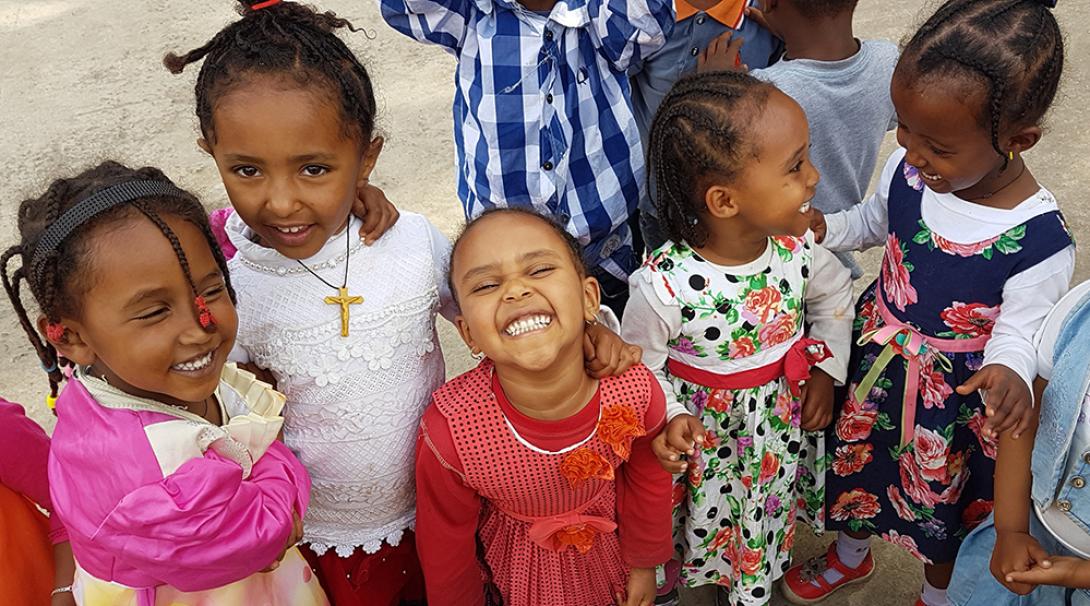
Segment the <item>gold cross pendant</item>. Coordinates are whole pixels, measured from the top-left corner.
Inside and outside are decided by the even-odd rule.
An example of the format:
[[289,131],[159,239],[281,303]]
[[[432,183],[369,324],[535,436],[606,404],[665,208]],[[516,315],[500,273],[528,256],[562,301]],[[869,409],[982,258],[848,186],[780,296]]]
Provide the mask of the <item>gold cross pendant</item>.
[[325,303],[340,306],[341,322],[341,336],[346,338],[349,334],[349,305],[354,304],[361,304],[365,299],[361,296],[349,296],[346,287],[340,287],[338,296],[327,296],[324,300]]

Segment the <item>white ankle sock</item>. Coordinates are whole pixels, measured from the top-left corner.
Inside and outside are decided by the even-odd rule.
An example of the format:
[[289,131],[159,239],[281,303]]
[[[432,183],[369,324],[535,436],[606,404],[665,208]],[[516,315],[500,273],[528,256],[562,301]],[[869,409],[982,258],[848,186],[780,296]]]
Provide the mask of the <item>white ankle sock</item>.
[[[856,539],[844,533],[839,533],[836,545],[837,556],[843,565],[849,568],[857,568],[863,561],[869,552],[870,538]],[[842,579],[844,575],[834,568],[830,567],[820,577],[827,583],[833,584]],[[814,585],[818,586],[815,578]]]
[[947,590],[934,587],[925,580],[921,594],[921,599],[926,606],[951,606],[951,602],[947,598]]

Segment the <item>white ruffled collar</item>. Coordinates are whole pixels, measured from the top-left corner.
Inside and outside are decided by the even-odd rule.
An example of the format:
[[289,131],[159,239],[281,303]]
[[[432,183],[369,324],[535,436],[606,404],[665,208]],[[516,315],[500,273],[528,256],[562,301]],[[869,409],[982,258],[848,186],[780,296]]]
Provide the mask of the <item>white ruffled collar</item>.
[[[225,224],[225,230],[230,241],[238,251],[235,258],[248,267],[257,271],[281,276],[308,273],[297,261],[281,254],[274,249],[263,246],[254,241],[255,232],[246,225],[237,213],[232,213]],[[311,269],[319,273],[337,267],[346,261],[345,235],[343,231],[332,236],[314,256],[301,261]],[[350,245],[349,254],[355,256],[363,247],[363,240],[356,236]],[[358,234],[361,224],[360,220],[351,215],[347,228],[350,233]]]

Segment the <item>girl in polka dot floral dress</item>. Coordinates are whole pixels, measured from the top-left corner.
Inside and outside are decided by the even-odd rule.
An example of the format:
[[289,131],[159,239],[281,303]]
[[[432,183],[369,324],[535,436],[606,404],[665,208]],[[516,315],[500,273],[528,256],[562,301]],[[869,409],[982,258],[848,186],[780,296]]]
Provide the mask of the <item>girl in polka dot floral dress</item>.
[[796,103],[773,86],[746,75],[720,72],[682,78],[663,102],[652,127],[649,156],[658,186],[656,205],[671,237],[631,279],[631,293],[621,337],[644,348],[643,362],[654,371],[666,391],[668,427],[654,442],[655,451],[666,470],[684,474],[675,489],[675,547],[682,566],[667,566],[667,592],[678,578],[683,586],[719,585],[719,604],[754,605],[769,603],[772,584],[787,568],[797,515],[822,527],[824,452],[819,431],[832,420],[833,385],[845,379],[852,319],[850,274],[832,254],[814,244],[807,216],[819,175],[808,159],[808,128],[805,114]]

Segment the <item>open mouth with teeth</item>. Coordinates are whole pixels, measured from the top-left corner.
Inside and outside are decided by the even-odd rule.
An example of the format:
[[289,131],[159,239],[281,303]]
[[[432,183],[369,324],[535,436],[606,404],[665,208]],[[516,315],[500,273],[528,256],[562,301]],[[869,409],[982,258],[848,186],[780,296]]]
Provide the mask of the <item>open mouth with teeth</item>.
[[942,176],[938,174],[933,174],[925,172],[926,171],[918,170],[919,174],[926,180],[932,182],[937,182],[942,180]]
[[307,229],[310,226],[304,225],[296,225],[298,226],[278,227],[274,228],[281,233],[286,234],[294,234],[299,233]]
[[510,337],[517,337],[547,329],[551,324],[553,320],[551,316],[543,314],[534,314],[520,317],[509,323],[504,330],[505,334]]
[[214,359],[215,349],[192,359],[176,364],[171,367],[172,370],[182,372],[198,372],[204,370],[210,366]]

